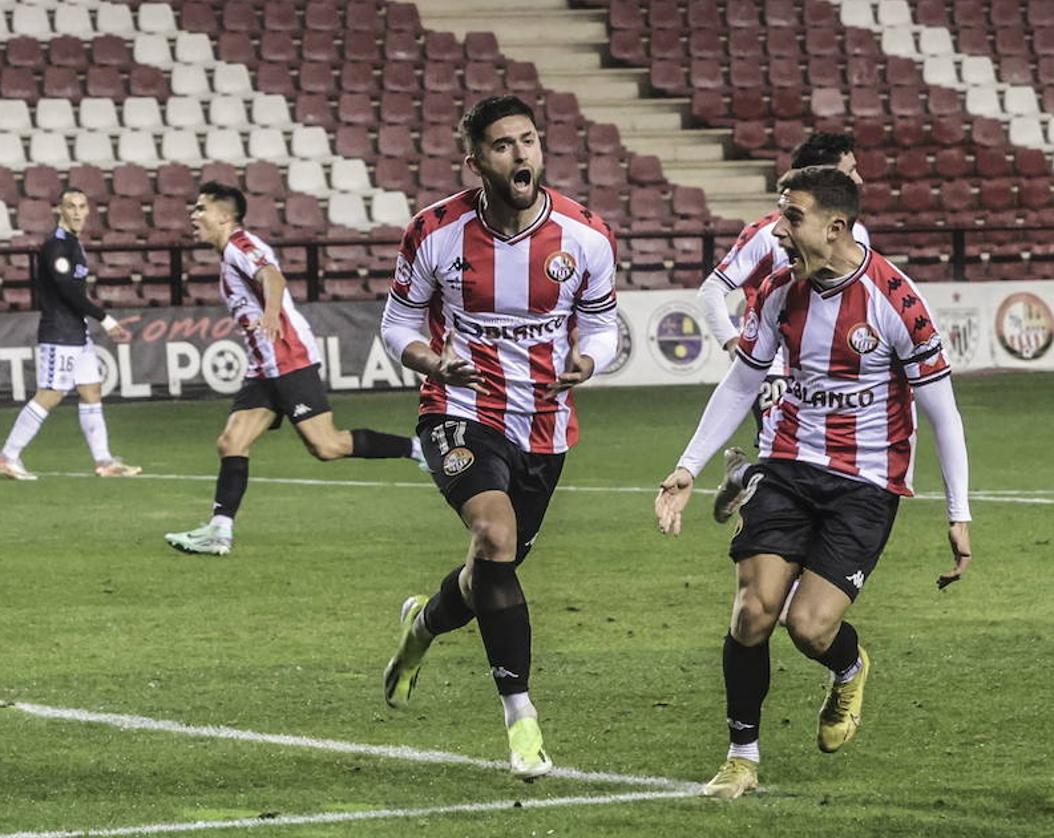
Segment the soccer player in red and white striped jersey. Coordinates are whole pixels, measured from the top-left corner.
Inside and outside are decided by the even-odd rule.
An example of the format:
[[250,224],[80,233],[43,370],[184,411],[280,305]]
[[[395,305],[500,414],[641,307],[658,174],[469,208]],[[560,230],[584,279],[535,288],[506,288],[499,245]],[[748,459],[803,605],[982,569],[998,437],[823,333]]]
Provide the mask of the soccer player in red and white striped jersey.
[[267,429],[279,427],[283,416],[288,416],[310,453],[322,461],[350,457],[381,458],[421,458],[415,440],[365,429],[339,430],[335,427],[326,391],[319,375],[320,360],[316,340],[306,319],[297,311],[272,248],[241,226],[246,210],[246,198],[237,188],[213,182],[203,184],[190,217],[196,240],[211,244],[221,256],[219,282],[221,296],[243,335],[249,364],[242,387],[237,393],[226,426],[217,443],[221,461],[210,523],[190,531],[165,534],[168,544],[184,552],[226,555],[232,547],[234,519],[247,488],[250,447]]
[[[445,578],[435,596],[410,598],[403,606],[403,638],[385,673],[385,699],[394,707],[408,701],[424,654],[433,638],[476,619],[505,712],[513,774],[529,780],[551,769],[528,690],[532,637],[526,600],[515,570],[533,545],[562,468],[565,452],[578,441],[579,428],[571,389],[614,360],[618,342],[614,282],[616,250],[612,232],[602,220],[577,202],[541,185],[544,171],[541,145],[531,109],[514,96],[483,99],[464,116],[460,130],[468,167],[482,179],[482,188],[466,190],[419,212],[406,230],[382,324],[382,334],[392,356],[428,377],[421,389],[419,436],[437,485],[472,533],[468,559]],[[426,317],[431,338],[423,335]]]
[[[712,336],[734,358],[740,332],[730,317],[724,298],[735,289],[742,288],[748,307],[752,302],[763,280],[788,264],[787,256],[772,233],[781,215],[774,210],[743,229],[733,246],[701,285],[699,293],[705,320]],[[844,133],[815,132],[793,150],[790,168],[797,169],[813,166],[830,166],[842,171],[860,185],[862,180],[858,172],[852,136]],[[763,382],[752,408],[757,431],[760,436],[763,415],[778,399],[786,382],[786,363],[780,354]],[[714,517],[720,524],[729,519],[742,501],[741,487],[731,481],[725,481],[714,498]],[[852,229],[854,240],[863,245],[870,245],[869,233],[858,220]],[[739,449],[731,449],[725,457],[734,457],[734,464],[746,461],[746,455]]]
[[900,496],[910,496],[918,403],[933,427],[947,499],[948,535],[955,567],[938,578],[939,589],[961,578],[971,560],[966,445],[942,343],[924,299],[909,278],[875,251],[854,241],[851,230],[860,206],[857,188],[848,176],[831,168],[794,170],[781,181],[780,219],[773,231],[790,263],[765,281],[748,310],[732,367],[715,391],[677,468],[662,482],[655,505],[660,531],[677,533],[696,475],[744,419],[759,383],[779,351],[787,353],[789,387],[764,420],[759,464],[742,466],[748,498],[741,508],[742,525],[732,539],[730,554],[736,564],[737,590],[723,658],[730,740],[728,758],[703,793],[730,799],[756,788],[761,705],[769,687],[768,640],[794,578],[802,577],[787,616],[787,628],[798,649],[832,671],[832,686],[820,713],[817,741],[821,751],[834,752],[857,733],[870,661],[844,616],[874,568],[892,528]]

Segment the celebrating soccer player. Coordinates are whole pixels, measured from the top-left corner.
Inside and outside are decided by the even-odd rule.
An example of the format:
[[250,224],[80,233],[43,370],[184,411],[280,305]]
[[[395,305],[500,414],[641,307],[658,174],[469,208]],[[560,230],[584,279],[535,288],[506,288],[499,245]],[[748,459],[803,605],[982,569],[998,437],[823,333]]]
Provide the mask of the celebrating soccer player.
[[[615,359],[618,340],[614,283],[616,249],[611,230],[599,217],[565,196],[542,186],[543,154],[531,108],[514,96],[484,98],[463,117],[459,129],[468,167],[481,178],[482,187],[458,193],[419,212],[405,232],[381,329],[391,355],[428,377],[422,386],[418,433],[436,484],[471,533],[467,559],[444,578],[433,597],[413,596],[403,604],[401,644],[384,672],[384,697],[393,708],[407,704],[424,655],[434,638],[476,620],[504,711],[513,775],[530,780],[551,770],[528,687],[531,658],[531,631],[526,598],[515,570],[533,546],[569,448],[578,441],[578,424],[571,390]],[[427,313],[431,339],[421,334]],[[577,343],[572,340],[572,323],[577,323]]]
[[237,188],[213,182],[203,183],[190,217],[196,240],[212,245],[221,256],[219,281],[221,296],[242,331],[250,363],[242,387],[235,396],[227,424],[217,442],[221,462],[210,523],[190,531],[165,534],[165,539],[172,547],[190,553],[226,555],[232,548],[234,519],[248,485],[249,452],[252,445],[265,431],[279,427],[283,416],[288,416],[310,453],[320,460],[329,461],[347,457],[422,459],[417,440],[364,429],[350,431],[337,429],[319,371],[320,362],[316,341],[308,323],[296,309],[273,251],[265,242],[242,228],[247,200]]
[[737,590],[722,654],[730,745],[726,760],[703,793],[731,800],[757,787],[761,709],[771,679],[768,640],[794,577],[802,578],[787,615],[787,629],[799,651],[831,670],[832,683],[819,715],[817,742],[822,752],[835,752],[857,733],[870,662],[851,624],[842,619],[874,569],[891,530],[900,497],[911,495],[916,427],[913,395],[932,425],[947,498],[948,534],[955,566],[937,579],[941,588],[961,578],[970,561],[967,451],[943,346],[926,304],[911,280],[878,253],[855,241],[851,231],[859,210],[859,193],[851,177],[835,169],[815,167],[790,172],[780,183],[779,218],[773,231],[790,264],[764,280],[747,311],[732,367],[711,396],[694,435],[674,471],[663,480],[654,505],[660,532],[678,534],[696,476],[745,418],[767,371],[782,349],[789,368],[788,388],[764,418],[758,464],[743,464],[739,479],[749,493],[729,552],[736,569]]
[[83,433],[93,459],[95,474],[105,477],[124,477],[138,475],[143,469],[125,463],[110,454],[107,427],[103,413],[99,363],[85,322],[88,316],[100,321],[107,334],[116,341],[128,341],[131,336],[116,320],[87,297],[88,264],[79,236],[86,225],[90,210],[86,194],[72,187],[62,191],[57,205],[58,225],[44,243],[39,255],[36,288],[41,311],[36,358],[37,392],[18,415],[0,454],[0,475],[17,480],[34,480],[38,477],[26,469],[21,460],[21,452],[33,439],[49,414],[75,386],[80,397],[78,412]]

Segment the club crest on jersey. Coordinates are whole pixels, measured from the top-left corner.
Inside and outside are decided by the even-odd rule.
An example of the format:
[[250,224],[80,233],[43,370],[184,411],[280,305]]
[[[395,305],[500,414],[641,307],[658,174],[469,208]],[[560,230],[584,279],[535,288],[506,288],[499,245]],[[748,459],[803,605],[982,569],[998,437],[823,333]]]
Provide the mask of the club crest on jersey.
[[863,355],[874,351],[877,347],[879,343],[879,337],[872,327],[866,323],[860,323],[850,328],[847,337],[847,342],[852,349],[859,354]]
[[558,251],[545,258],[545,272],[548,278],[557,283],[561,284],[569,280],[574,276],[577,266],[575,258],[569,253],[565,251]]
[[742,327],[742,334],[748,340],[753,340],[757,338],[759,333],[759,320],[756,311],[751,308],[748,312]]
[[443,458],[442,465],[444,473],[448,476],[454,476],[463,472],[473,465],[475,457],[472,451],[464,447],[457,447],[450,450]]
[[64,257],[58,257],[54,263],[54,269],[56,273],[65,274],[70,271],[70,263],[68,259]]

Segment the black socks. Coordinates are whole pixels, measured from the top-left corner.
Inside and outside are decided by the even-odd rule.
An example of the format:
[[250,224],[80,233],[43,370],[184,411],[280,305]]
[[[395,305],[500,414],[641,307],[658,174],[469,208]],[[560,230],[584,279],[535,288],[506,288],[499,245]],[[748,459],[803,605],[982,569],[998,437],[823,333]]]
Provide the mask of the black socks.
[[527,605],[513,564],[487,561],[478,559],[473,564],[473,597],[477,613],[477,621],[498,692],[503,695],[527,692],[531,660],[531,629]]
[[436,635],[447,633],[462,627],[472,620],[475,615],[465,602],[460,589],[458,579],[464,565],[456,568],[443,579],[438,592],[430,598],[423,611],[425,626],[431,634]]
[[723,653],[723,666],[726,695],[726,711],[731,744],[747,744],[758,740],[762,704],[768,692],[770,680],[770,664],[768,639],[756,646],[748,647],[741,644],[729,634],[725,637]]
[[857,662],[859,655],[858,637],[855,628],[847,622],[843,621],[835,637],[827,651],[813,659],[825,666],[837,675],[847,670]]
[[242,456],[228,456],[221,458],[219,474],[217,480],[213,510],[213,515],[220,515],[234,519],[247,488],[248,478],[249,458]]
[[412,448],[411,438],[365,429],[355,429],[350,432],[352,436],[353,448],[352,452],[349,456],[355,458],[407,458],[411,456]]

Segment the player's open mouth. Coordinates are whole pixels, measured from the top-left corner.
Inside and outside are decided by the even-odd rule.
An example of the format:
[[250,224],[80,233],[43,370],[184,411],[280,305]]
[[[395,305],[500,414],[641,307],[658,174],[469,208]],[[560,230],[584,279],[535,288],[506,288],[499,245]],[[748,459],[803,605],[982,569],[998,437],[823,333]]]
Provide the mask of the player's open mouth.
[[788,259],[790,266],[794,268],[801,268],[804,264],[798,251],[794,247],[786,245],[781,245]]
[[532,171],[528,168],[522,168],[514,173],[512,180],[513,187],[517,190],[524,192],[530,189],[533,179]]

